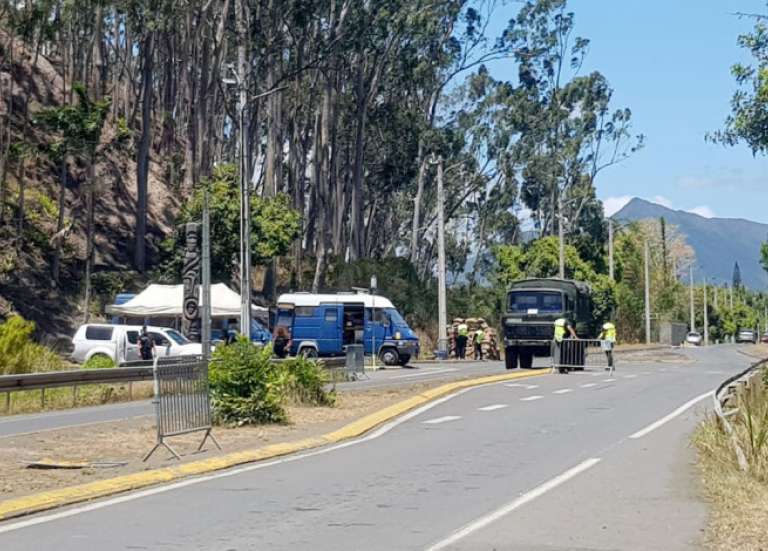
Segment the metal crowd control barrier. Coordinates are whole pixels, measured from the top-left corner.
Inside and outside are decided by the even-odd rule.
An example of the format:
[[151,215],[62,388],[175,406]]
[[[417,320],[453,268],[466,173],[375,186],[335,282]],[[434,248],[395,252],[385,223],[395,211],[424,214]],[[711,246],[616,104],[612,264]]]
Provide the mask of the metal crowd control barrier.
[[156,444],[144,458],[145,462],[162,445],[177,459],[182,459],[165,438],[204,430],[205,434],[198,448],[199,452],[209,437],[218,449],[222,449],[212,433],[212,418],[209,394],[208,373],[208,363],[196,355],[170,358],[156,357],[153,365],[154,381],[154,403],[156,412],[157,438]]
[[364,349],[363,345],[346,345],[345,367],[346,379],[352,381],[366,377],[364,366]]
[[553,370],[561,371],[582,370],[587,368],[608,369],[612,372],[615,366],[615,354],[613,350],[613,342],[595,339],[565,339],[560,342],[552,341],[552,364]]

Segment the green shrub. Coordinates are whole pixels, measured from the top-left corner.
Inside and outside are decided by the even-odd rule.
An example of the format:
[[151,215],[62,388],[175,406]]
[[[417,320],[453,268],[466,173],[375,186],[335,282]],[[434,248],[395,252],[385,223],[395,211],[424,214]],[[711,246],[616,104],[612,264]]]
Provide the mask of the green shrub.
[[49,349],[30,340],[35,329],[35,324],[18,315],[13,315],[0,325],[0,374],[17,374],[61,369],[63,363],[60,357]]
[[241,337],[233,344],[216,347],[209,370],[209,378],[214,420],[218,423],[240,425],[270,422],[285,422],[287,418],[284,402],[290,383],[288,372],[284,367],[271,361],[272,351],[270,346],[258,347]]
[[332,406],[335,402],[335,394],[324,389],[329,379],[321,364],[304,358],[292,358],[282,362],[273,362],[271,346],[260,347],[248,342],[244,337],[232,344],[216,348],[209,369],[209,379],[214,419],[217,423],[238,425],[287,422],[286,405],[290,403],[323,406]]
[[84,363],[82,367],[84,369],[107,369],[116,367],[114,361],[109,357],[103,354],[95,354]]
[[295,403],[319,406],[333,406],[335,402],[335,391],[325,391],[325,386],[330,380],[328,373],[320,363],[301,356],[284,361],[282,365],[290,374],[289,398]]

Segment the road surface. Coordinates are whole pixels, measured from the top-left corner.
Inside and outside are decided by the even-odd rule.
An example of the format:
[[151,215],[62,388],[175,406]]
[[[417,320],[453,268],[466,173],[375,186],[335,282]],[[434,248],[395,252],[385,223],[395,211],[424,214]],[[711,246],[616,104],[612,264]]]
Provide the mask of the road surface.
[[708,393],[724,378],[751,363],[734,346],[685,351],[692,361],[625,366],[612,377],[599,371],[537,377],[471,389],[433,403],[396,420],[361,439],[296,456],[278,459],[106,500],[0,524],[0,548],[19,550],[147,549],[296,550],[464,550],[523,549],[528,550],[697,549],[706,511],[698,498],[689,435],[711,399]]

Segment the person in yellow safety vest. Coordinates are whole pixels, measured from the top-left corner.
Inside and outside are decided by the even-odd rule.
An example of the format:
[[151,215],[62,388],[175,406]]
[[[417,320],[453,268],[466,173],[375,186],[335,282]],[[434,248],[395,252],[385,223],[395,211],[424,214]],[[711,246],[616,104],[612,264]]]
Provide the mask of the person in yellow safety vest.
[[562,346],[562,342],[568,333],[570,337],[576,339],[578,338],[572,324],[565,318],[557,318],[554,323],[554,342],[553,359],[557,359],[560,373],[568,373],[568,368],[565,363],[563,356],[564,351]]
[[464,322],[460,322],[457,328],[457,335],[456,344],[457,358],[462,360],[466,358],[466,348],[468,340],[469,334],[469,330],[468,325]]
[[475,360],[483,360],[482,350],[482,346],[485,339],[485,333],[483,329],[479,328],[474,332],[473,338],[475,350]]
[[598,338],[602,341],[601,345],[606,354],[608,362],[608,367],[604,368],[607,370],[613,371],[614,367],[613,353],[613,349],[616,343],[616,327],[612,322],[608,321],[603,324],[601,333]]

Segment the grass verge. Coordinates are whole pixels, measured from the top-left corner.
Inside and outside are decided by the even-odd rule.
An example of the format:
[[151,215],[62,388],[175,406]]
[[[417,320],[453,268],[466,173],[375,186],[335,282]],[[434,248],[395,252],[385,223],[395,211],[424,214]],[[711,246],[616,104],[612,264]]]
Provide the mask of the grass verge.
[[765,551],[768,547],[766,536],[768,524],[768,440],[768,392],[764,383],[757,376],[752,386],[739,397],[739,413],[731,418],[736,436],[749,461],[750,467],[748,473],[740,470],[728,436],[720,426],[716,416],[709,416],[697,429],[693,441],[699,453],[699,462],[705,494],[711,505],[710,521],[707,527],[706,542],[709,548],[718,551],[722,550]]

